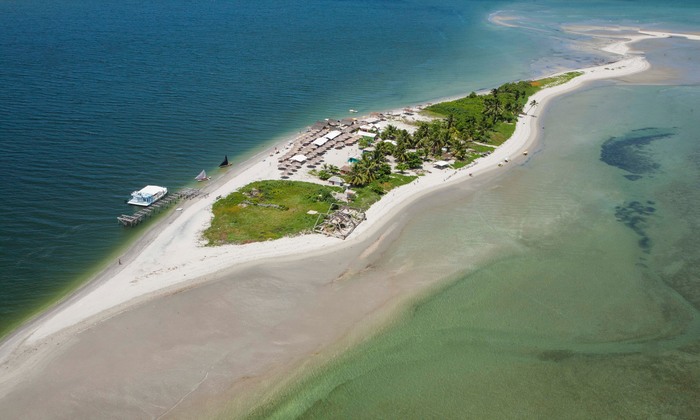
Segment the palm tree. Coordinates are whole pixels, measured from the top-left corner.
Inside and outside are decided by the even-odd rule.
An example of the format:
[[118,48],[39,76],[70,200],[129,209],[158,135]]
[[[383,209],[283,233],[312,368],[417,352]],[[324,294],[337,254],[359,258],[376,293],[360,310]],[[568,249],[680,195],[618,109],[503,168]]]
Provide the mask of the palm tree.
[[538,105],[538,102],[537,101],[533,99],[530,103],[529,102],[530,107],[528,111],[529,113],[532,109],[532,108]]
[[412,146],[415,147],[422,142],[425,138],[429,137],[429,126],[426,122],[421,122],[416,130],[413,135],[413,142]]
[[340,169],[336,166],[335,165],[323,164],[323,165],[321,169],[329,172],[333,174],[338,174],[340,171]]
[[394,126],[390,124],[381,132],[380,137],[383,140],[389,139],[393,139],[397,135],[398,129]]
[[397,143],[397,147],[410,148],[414,148],[415,144],[411,135],[407,130],[403,129],[397,133],[396,139]]
[[401,163],[406,161],[408,159],[406,147],[401,143],[397,143],[397,147],[394,150],[393,155],[396,160],[396,161]]
[[451,112],[446,120],[447,124],[447,130],[450,130],[453,126],[454,120],[454,116]]
[[386,161],[386,160],[385,156],[390,155],[391,155],[394,150],[395,150],[395,146],[392,143],[388,142],[381,142],[376,144],[376,148],[375,152],[379,153],[382,156],[378,156],[376,157],[382,159],[382,161]]
[[352,170],[349,175],[349,180],[350,184],[354,186],[359,187],[369,184],[366,171],[363,171],[356,162],[353,166]]
[[374,181],[379,178],[382,172],[385,159],[384,156],[376,152],[372,153],[367,153],[363,154],[361,159],[353,165],[352,170],[349,176],[351,184],[355,186],[364,186]]
[[456,159],[461,160],[466,159],[467,155],[467,150],[465,142],[461,139],[453,138],[450,143],[450,147],[453,155]]
[[484,110],[483,114],[487,117],[489,117],[496,121],[500,115],[500,102],[494,97],[485,97],[484,100]]

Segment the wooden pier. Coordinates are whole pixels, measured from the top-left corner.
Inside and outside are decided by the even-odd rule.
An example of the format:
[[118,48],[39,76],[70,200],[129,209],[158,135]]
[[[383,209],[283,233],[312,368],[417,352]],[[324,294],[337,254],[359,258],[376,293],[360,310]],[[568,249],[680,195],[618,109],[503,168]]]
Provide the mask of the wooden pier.
[[149,206],[141,209],[130,215],[123,214],[117,217],[118,222],[126,227],[131,227],[135,226],[151,216],[160,212],[181,199],[190,199],[200,195],[201,191],[197,189],[188,188],[168,195]]

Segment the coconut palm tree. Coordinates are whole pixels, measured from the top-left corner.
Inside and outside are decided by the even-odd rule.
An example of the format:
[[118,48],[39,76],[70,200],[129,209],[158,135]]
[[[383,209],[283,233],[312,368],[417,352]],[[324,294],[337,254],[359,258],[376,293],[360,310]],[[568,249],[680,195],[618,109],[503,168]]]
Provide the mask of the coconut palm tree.
[[453,155],[456,159],[461,160],[466,159],[467,155],[467,151],[466,142],[460,139],[452,138],[450,144],[450,148]]
[[528,111],[529,113],[532,109],[532,108],[538,105],[538,102],[537,101],[533,99],[530,103],[529,102],[530,107]]
[[394,126],[390,124],[381,132],[380,137],[382,140],[391,139],[395,138],[397,134],[398,130],[395,126]]
[[413,135],[412,149],[413,148],[420,144],[425,138],[429,137],[429,125],[425,122],[421,122],[416,130]]

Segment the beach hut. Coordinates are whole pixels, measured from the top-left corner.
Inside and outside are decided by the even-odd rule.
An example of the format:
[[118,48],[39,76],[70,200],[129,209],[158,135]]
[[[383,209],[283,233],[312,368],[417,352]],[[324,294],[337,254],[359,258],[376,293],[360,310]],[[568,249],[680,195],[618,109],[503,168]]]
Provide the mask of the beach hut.
[[345,181],[341,178],[337,176],[332,176],[332,177],[328,179],[328,181],[331,185],[338,186],[343,186],[345,183]]
[[323,129],[327,126],[327,122],[325,121],[318,121],[312,125],[311,129],[317,131],[319,131]]
[[298,154],[289,159],[293,161],[295,162],[302,163],[304,163],[307,159],[307,157],[306,156],[301,154]]
[[355,124],[355,119],[351,118],[345,118],[340,121],[341,126],[348,127],[349,127]]
[[444,169],[450,166],[450,163],[443,160],[438,161],[434,162],[433,166],[438,169]]
[[357,132],[357,135],[361,137],[365,137],[370,139],[373,140],[376,138],[377,134],[372,132],[364,131],[363,132],[362,130]]

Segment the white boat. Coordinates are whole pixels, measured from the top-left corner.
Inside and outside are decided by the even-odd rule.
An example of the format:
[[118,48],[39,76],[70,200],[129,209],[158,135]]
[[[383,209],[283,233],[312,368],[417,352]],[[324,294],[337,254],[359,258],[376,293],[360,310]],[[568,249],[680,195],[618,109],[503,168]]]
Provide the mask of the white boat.
[[199,181],[199,182],[208,180],[211,178],[209,177],[208,177],[205,170],[202,170],[195,178],[195,180]]
[[131,195],[132,198],[126,203],[133,205],[145,207],[149,206],[165,196],[168,191],[166,187],[157,186],[149,185],[138,191],[134,191]]

